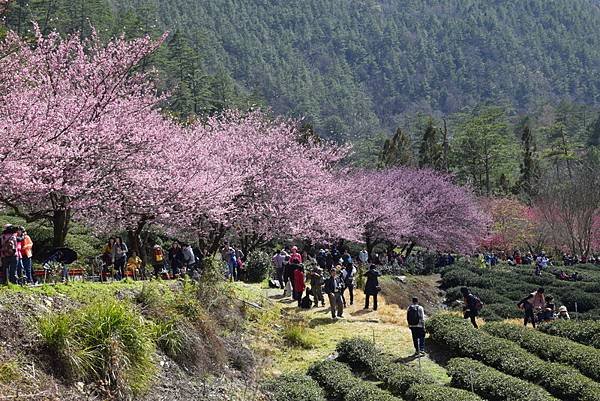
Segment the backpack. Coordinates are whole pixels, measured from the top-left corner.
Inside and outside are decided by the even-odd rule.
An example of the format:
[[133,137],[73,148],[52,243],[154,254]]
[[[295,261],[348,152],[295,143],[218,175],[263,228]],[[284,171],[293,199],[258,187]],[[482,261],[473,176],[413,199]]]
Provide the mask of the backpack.
[[479,311],[483,308],[483,303],[480,299],[480,298],[474,295],[472,295],[473,299],[473,305],[476,310]]
[[419,324],[420,322],[419,311],[418,306],[414,305],[412,305],[408,308],[407,315],[407,321],[410,326],[414,326]]

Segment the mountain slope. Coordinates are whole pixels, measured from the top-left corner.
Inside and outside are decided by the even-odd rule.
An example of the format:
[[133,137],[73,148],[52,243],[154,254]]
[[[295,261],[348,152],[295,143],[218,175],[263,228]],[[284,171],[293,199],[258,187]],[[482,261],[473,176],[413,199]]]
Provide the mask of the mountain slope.
[[541,99],[565,98],[596,104],[600,87],[600,8],[591,0],[552,1],[410,0],[400,2],[389,0],[343,0],[288,2],[272,0],[223,0],[216,2],[202,2],[191,0],[128,0],[130,5],[150,4],[156,11],[156,17],[162,27],[201,34],[203,54],[208,65],[223,65],[250,90],[260,93],[277,112],[308,115],[322,131],[355,136],[366,135],[381,127],[392,128],[404,112],[430,110],[448,113],[482,101],[508,101],[523,110]]
[[[165,87],[180,86],[175,107],[183,118],[194,112],[218,109],[230,105],[255,103],[255,99],[264,99],[277,113],[308,117],[322,134],[341,139],[364,138],[385,130],[392,132],[405,115],[418,112],[446,114],[487,101],[512,105],[519,110],[531,109],[541,102],[563,99],[597,105],[600,91],[600,8],[597,0],[402,0],[314,0],[292,1],[266,0],[14,0],[7,18],[7,25],[24,33],[29,20],[37,20],[43,28],[56,28],[63,32],[90,31],[88,21],[110,33],[125,31],[131,36],[163,30],[171,30],[170,49],[159,68],[168,70]],[[242,102],[228,102],[236,95],[230,76],[242,87]],[[226,85],[231,93],[221,93]],[[213,76],[206,84],[205,74]]]

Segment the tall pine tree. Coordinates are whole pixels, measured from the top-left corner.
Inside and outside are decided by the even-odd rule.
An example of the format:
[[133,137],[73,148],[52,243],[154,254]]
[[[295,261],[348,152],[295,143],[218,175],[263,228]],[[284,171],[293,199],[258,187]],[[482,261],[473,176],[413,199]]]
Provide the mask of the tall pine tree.
[[419,150],[419,167],[429,167],[435,169],[442,169],[444,164],[443,159],[442,145],[438,141],[439,130],[434,126],[432,118],[430,119],[423,135]]
[[378,163],[379,167],[384,168],[394,166],[405,166],[414,164],[414,158],[411,140],[399,127],[392,138],[386,139],[382,150],[379,156],[379,161]]
[[600,114],[598,117],[590,127],[589,130],[589,134],[588,138],[587,143],[590,146],[600,146]]
[[536,194],[536,184],[539,177],[539,165],[536,154],[537,154],[535,140],[528,124],[523,126],[521,138],[522,150],[522,160],[520,166],[520,176],[518,186],[519,192],[526,197],[529,202]]

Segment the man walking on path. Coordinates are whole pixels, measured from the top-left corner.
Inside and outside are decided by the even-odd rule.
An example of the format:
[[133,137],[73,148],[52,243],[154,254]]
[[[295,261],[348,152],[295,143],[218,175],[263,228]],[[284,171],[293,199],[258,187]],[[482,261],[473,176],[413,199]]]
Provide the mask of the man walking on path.
[[344,288],[344,284],[342,278],[337,275],[337,270],[333,267],[330,271],[330,277],[325,281],[324,288],[324,292],[328,295],[331,311],[332,319],[336,319],[336,311],[338,318],[343,318],[343,309],[342,292]]
[[415,348],[415,356],[424,355],[425,353],[424,345],[425,339],[425,329],[424,322],[426,317],[422,306],[418,302],[418,298],[414,297],[412,299],[412,304],[408,307],[407,314],[407,321],[412,334],[413,343]]

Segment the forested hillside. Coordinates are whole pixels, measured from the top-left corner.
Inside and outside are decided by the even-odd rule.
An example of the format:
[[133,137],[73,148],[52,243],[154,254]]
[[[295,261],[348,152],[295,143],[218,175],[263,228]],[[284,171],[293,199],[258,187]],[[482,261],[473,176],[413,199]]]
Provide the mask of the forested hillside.
[[169,76],[165,83],[169,88],[181,82],[178,103],[173,106],[182,115],[219,108],[225,103],[252,105],[262,100],[278,113],[307,116],[320,132],[335,138],[353,139],[395,129],[404,116],[418,112],[447,114],[486,101],[511,104],[517,109],[532,109],[543,101],[565,99],[596,105],[600,86],[600,8],[594,0],[550,1],[418,0],[331,0],[327,1],[223,0],[212,2],[189,0],[108,0],[76,1],[17,0],[8,19],[8,26],[22,28],[29,20],[36,19],[46,27],[57,26],[62,30],[89,29],[86,19],[112,33],[124,30],[131,36],[145,32],[171,31],[170,53],[163,55]]

